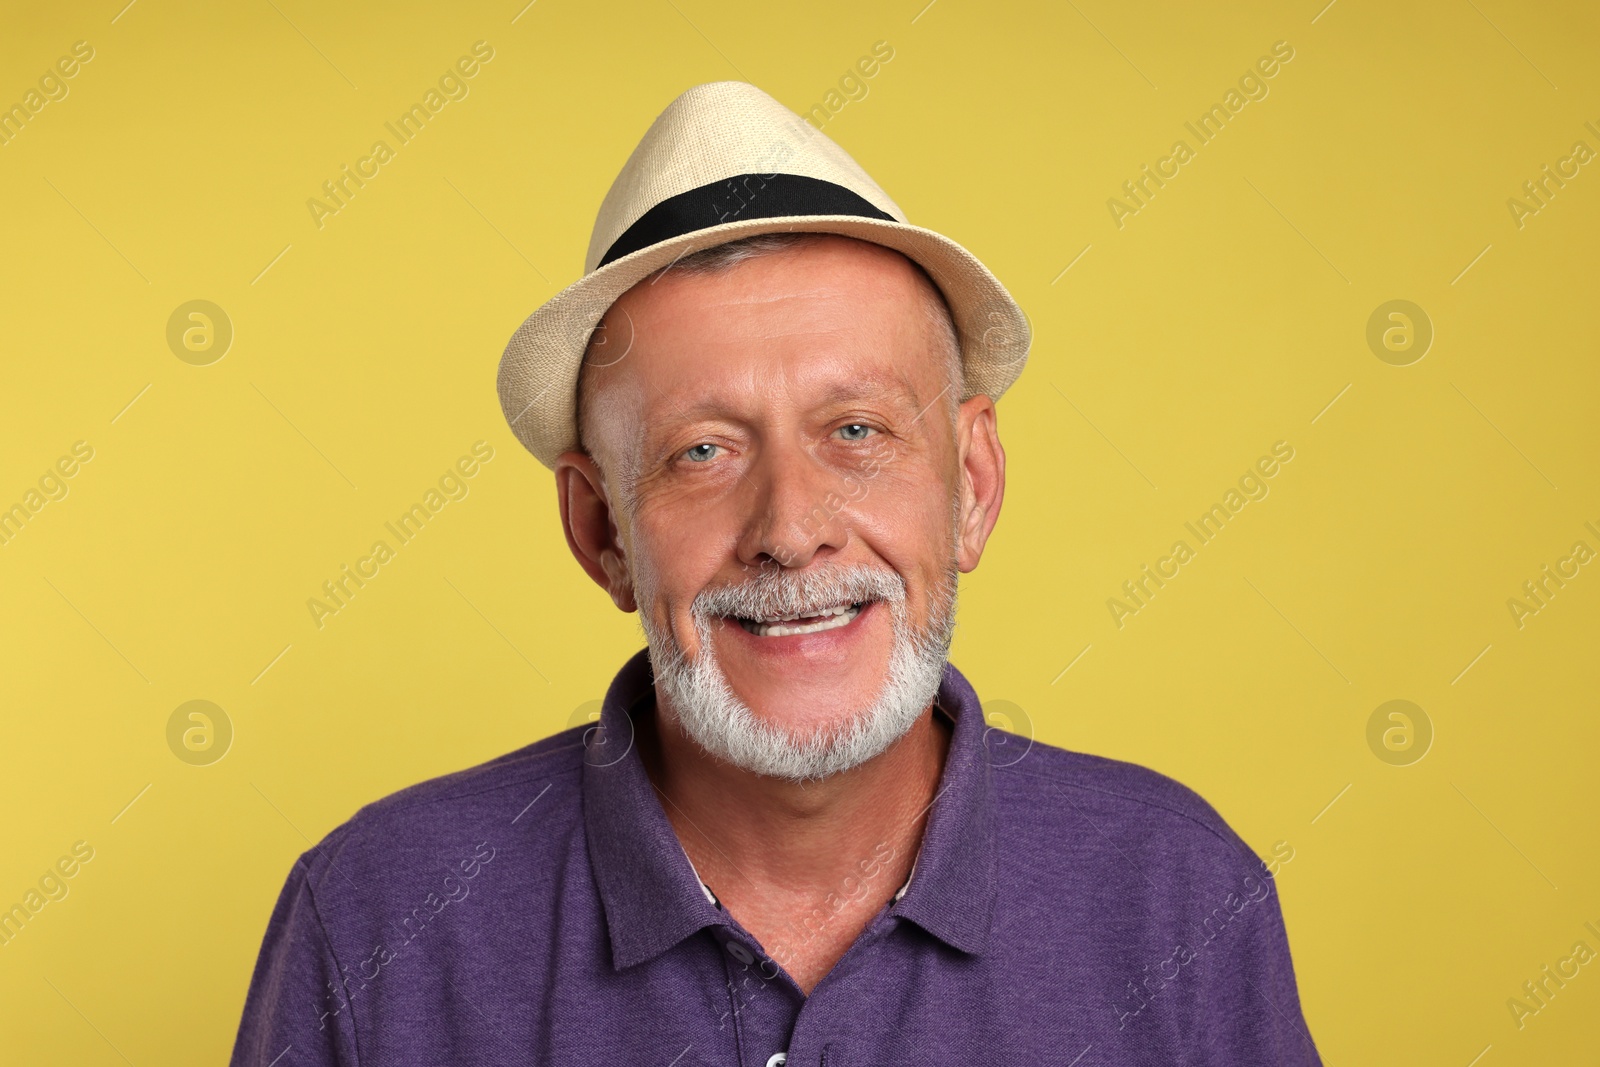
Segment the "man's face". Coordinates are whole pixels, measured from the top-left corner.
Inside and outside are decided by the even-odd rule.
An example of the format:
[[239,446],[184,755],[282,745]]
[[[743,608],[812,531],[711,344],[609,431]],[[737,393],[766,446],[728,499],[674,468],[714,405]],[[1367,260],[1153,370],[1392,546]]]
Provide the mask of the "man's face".
[[[999,453],[988,397],[967,401],[952,426],[945,346],[925,310],[925,282],[899,254],[849,239],[829,238],[755,258],[714,274],[667,274],[633,288],[613,306],[586,365],[586,442],[608,477],[604,505],[615,528],[614,548],[587,552],[605,558],[590,568],[624,608],[637,606],[652,634],[666,635],[690,662],[709,651],[730,689],[758,720],[797,738],[834,732],[883,694],[891,672],[896,610],[910,630],[924,634],[948,608],[956,571],[974,567],[998,507],[998,489],[973,484],[969,453],[978,423],[980,482],[995,480]],[[824,578],[854,569],[870,571],[904,589],[902,606],[874,597],[862,603],[807,604],[821,614],[774,625],[721,613],[697,627],[695,599],[791,578]],[[572,481],[563,475],[563,508],[577,552],[585,535],[573,528]],[[568,453],[563,463],[583,470],[582,457]]]

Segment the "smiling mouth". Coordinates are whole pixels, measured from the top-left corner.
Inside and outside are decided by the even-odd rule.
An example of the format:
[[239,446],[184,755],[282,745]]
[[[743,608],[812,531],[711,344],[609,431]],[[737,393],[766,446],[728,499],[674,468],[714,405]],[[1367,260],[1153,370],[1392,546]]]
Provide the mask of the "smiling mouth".
[[868,602],[842,604],[807,615],[751,619],[739,617],[733,617],[748,632],[760,637],[777,637],[810,634],[844,627],[856,618]]

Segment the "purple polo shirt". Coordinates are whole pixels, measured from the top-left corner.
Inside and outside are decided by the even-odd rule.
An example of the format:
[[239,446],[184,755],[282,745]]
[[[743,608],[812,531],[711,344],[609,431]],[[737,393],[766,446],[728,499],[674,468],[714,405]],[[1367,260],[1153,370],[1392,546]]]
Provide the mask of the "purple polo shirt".
[[[936,707],[953,722],[951,746],[912,875],[904,887],[888,884],[883,849],[862,857],[838,896],[882,898],[880,911],[808,998],[700,882],[679,843],[632,743],[631,716],[653,714],[652,674],[643,650],[613,680],[598,727],[572,729],[477,767],[415,786],[366,807],[296,861],[267,928],[233,1055],[234,1067],[330,1065],[773,1065],[843,1067],[898,1064],[1309,1065],[1320,1062],[1303,1020],[1275,887],[1264,865],[1194,792],[1147,769],[1042,745],[986,727],[977,695],[956,668],[947,664]],[[826,924],[834,901],[825,901],[790,933],[798,939]]]

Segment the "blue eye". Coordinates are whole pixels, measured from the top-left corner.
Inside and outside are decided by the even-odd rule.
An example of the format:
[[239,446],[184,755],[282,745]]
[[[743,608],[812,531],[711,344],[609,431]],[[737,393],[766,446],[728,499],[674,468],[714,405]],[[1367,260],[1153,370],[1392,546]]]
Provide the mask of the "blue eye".
[[683,454],[693,462],[703,462],[711,458],[718,446],[708,443],[701,443],[690,448]]
[[864,424],[854,423],[841,427],[838,431],[847,441],[861,441],[874,432],[871,427]]

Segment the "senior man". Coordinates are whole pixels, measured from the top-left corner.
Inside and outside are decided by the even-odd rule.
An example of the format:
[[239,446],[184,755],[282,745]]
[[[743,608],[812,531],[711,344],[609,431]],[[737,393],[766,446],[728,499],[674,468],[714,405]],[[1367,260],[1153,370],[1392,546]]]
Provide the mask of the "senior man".
[[884,1065],[889,1064],[1317,1064],[1303,1019],[1272,875],[1293,850],[1264,865],[1196,794],[1148,770],[1037,744],[987,727],[975,691],[948,662],[959,573],[975,569],[999,515],[1006,477],[994,402],[1020,372],[1029,344],[1028,324],[1001,284],[959,244],[913,225],[847,154],[758,89],[721,82],[689,90],[656,119],[601,205],[584,277],[527,318],[502,357],[499,396],[514,433],[553,473],[570,551],[622,611],[638,613],[648,644],[612,680],[599,721],[371,804],[298,860],[270,921],[234,1054],[235,1065],[434,1064]]

